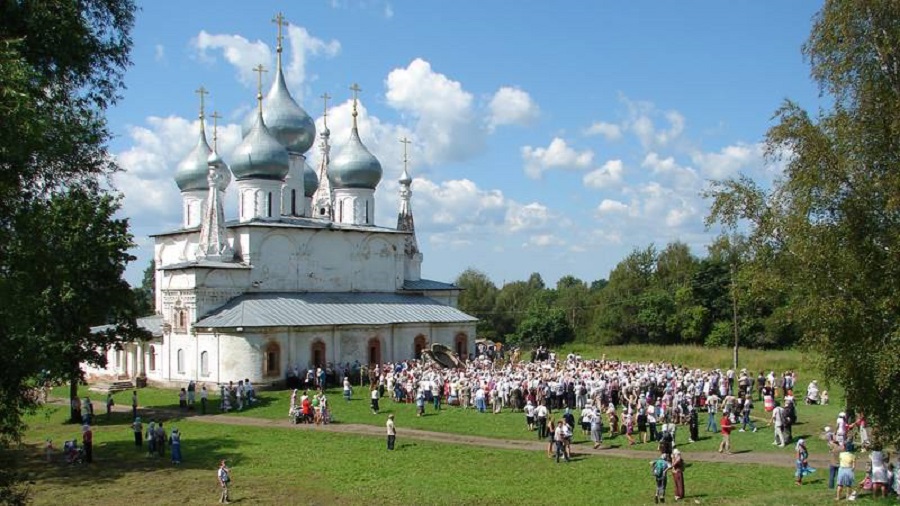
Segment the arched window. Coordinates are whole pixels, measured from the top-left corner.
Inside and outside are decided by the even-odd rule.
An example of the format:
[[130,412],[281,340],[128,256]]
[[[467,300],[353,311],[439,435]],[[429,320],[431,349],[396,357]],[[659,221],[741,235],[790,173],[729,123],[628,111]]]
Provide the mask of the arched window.
[[273,204],[272,192],[268,192],[267,194],[266,203],[267,207],[266,212],[266,216],[268,217],[272,217],[272,202]]
[[468,353],[467,336],[464,334],[458,334],[455,339],[455,350],[458,356],[461,361],[466,361],[468,358]]
[[185,373],[185,355],[183,349],[177,349],[177,371],[180,375]]
[[297,206],[296,189],[291,189],[291,213],[289,213],[293,216],[297,216]]
[[324,342],[320,340],[315,340],[311,345],[311,351],[310,355],[311,359],[311,367],[320,367],[324,368],[326,365],[326,346]]
[[151,345],[149,348],[149,371],[156,371],[156,347]]
[[422,354],[426,347],[427,341],[424,335],[418,335],[414,340],[414,358],[418,360],[422,359]]
[[381,340],[377,338],[372,338],[368,341],[368,345],[367,347],[368,351],[369,365],[379,365],[382,363],[381,348]]
[[280,347],[278,343],[271,340],[267,345],[265,350],[263,375],[267,377],[274,377],[280,375]]
[[203,351],[200,356],[200,368],[202,376],[209,376],[209,359],[207,351]]

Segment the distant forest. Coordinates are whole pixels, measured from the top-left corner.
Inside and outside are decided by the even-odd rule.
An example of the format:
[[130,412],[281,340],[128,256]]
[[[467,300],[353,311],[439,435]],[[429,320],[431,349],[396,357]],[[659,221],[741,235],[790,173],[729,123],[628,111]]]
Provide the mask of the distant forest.
[[456,278],[455,283],[464,289],[459,300],[460,309],[480,319],[476,330],[479,338],[529,346],[538,344],[557,345],[572,341],[612,344],[644,343],[665,344],[733,345],[736,328],[740,346],[760,348],[784,348],[794,344],[800,336],[791,319],[787,298],[776,289],[768,289],[765,277],[740,260],[745,249],[733,239],[722,237],[711,245],[705,258],[694,256],[686,244],[674,241],[660,251],[654,246],[634,250],[611,271],[608,279],[582,280],[570,275],[562,277],[554,287],[547,287],[539,273],[533,273],[527,280],[510,282],[498,288],[485,273],[469,268]]

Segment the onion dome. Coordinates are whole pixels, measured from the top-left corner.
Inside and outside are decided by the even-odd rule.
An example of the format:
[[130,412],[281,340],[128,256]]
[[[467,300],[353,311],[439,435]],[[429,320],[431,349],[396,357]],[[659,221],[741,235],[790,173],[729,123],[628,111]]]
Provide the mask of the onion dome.
[[289,155],[285,148],[269,131],[264,121],[261,106],[256,115],[256,120],[234,153],[231,169],[236,180],[258,179],[275,180],[283,181],[289,171]]
[[412,181],[412,180],[407,171],[406,167],[404,167],[403,171],[399,180],[400,185],[410,185]]
[[340,152],[331,160],[327,173],[330,182],[334,188],[362,188],[375,189],[381,179],[383,171],[380,162],[363,144],[358,134],[358,130],[355,125],[351,131],[350,139]]
[[303,172],[304,178],[304,193],[305,197],[312,197],[318,188],[319,180],[315,170],[308,164],[304,161],[304,168]]
[[201,129],[199,139],[197,144],[187,157],[178,165],[175,175],[175,181],[181,192],[196,190],[204,190],[208,188],[207,177],[209,168],[207,160],[212,152],[205,135],[202,118],[201,119]]
[[[314,144],[316,133],[315,123],[306,111],[294,100],[286,86],[282,70],[279,66],[272,86],[266,98],[263,109],[263,119],[270,133],[289,151],[302,154],[307,152]],[[255,111],[245,119],[242,128],[242,135],[247,136],[254,123],[256,114]]]

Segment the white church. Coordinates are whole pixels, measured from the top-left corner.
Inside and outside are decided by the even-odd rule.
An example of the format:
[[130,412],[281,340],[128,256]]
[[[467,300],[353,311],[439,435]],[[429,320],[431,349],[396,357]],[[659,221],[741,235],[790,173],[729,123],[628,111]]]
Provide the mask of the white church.
[[[154,335],[150,341],[124,344],[117,350],[109,350],[106,369],[85,367],[89,377],[139,380],[162,386],[182,385],[190,381],[218,383],[247,378],[260,385],[282,382],[288,370],[351,363],[372,364],[416,358],[432,343],[444,344],[465,359],[474,349],[476,319],[456,308],[460,289],[454,285],[420,278],[422,258],[417,243],[411,204],[411,180],[405,163],[400,182],[400,202],[396,228],[375,225],[375,191],[382,178],[382,165],[360,140],[356,122],[358,88],[354,85],[353,126],[350,135],[332,158],[328,124],[318,133],[321,161],[315,171],[306,158],[316,139],[316,123],[289,93],[282,70],[282,22],[280,14],[275,79],[267,96],[257,95],[258,107],[243,125],[243,139],[227,163],[217,152],[215,136],[212,149],[207,142],[201,93],[200,131],[197,145],[178,166],[174,179],[182,194],[183,222],[181,229],[155,234],[155,315],[138,321]],[[235,219],[225,220],[224,196],[227,189],[239,193]]]

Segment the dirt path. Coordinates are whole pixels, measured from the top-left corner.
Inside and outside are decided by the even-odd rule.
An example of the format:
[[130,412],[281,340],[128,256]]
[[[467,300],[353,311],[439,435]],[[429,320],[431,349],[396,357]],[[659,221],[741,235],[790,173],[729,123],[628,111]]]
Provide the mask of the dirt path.
[[[304,431],[322,431],[336,433],[346,433],[381,437],[385,435],[385,428],[378,426],[361,424],[335,423],[326,425],[294,424],[285,419],[269,419],[223,415],[200,415],[196,413],[186,413],[176,410],[140,408],[141,416],[157,416],[191,418],[199,422],[238,426],[266,427]],[[401,425],[398,429],[398,437],[416,440],[494,448],[541,452],[546,452],[547,442],[501,439],[404,428]],[[770,453],[747,451],[730,455],[713,452],[693,452],[681,446],[687,460],[691,462],[700,462],[765,465],[780,467],[795,467],[793,453]],[[604,447],[594,450],[589,443],[573,445],[573,453],[577,455],[598,455],[651,460],[658,456],[655,452]],[[829,463],[825,456],[809,458],[809,465],[827,473]],[[113,406],[116,412],[129,412],[131,407],[123,406]]]

